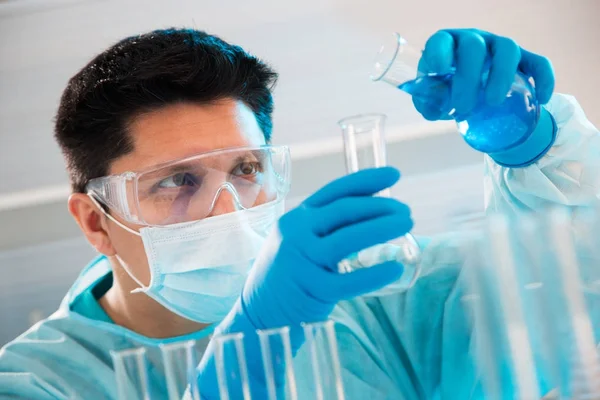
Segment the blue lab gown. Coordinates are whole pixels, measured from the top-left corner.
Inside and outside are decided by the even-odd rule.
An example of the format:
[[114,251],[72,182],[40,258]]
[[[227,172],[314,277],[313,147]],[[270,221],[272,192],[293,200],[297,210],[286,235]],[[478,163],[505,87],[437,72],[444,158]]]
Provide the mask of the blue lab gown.
[[[481,398],[481,389],[478,385],[473,364],[472,334],[461,299],[464,285],[461,270],[464,260],[459,250],[462,237],[455,233],[420,241],[424,249],[423,274],[414,287],[406,293],[375,298],[360,298],[340,303],[331,316],[335,320],[346,398],[363,400],[435,398],[454,399]],[[0,352],[0,399],[13,397],[31,399],[117,399],[116,386],[110,351],[145,346],[150,361],[160,359],[159,343],[190,339],[206,340],[212,328],[183,337],[166,340],[146,338],[112,323],[89,295],[92,289],[111,272],[107,259],[99,258],[85,269],[68,293],[56,312],[4,347]],[[535,164],[523,169],[507,169],[496,164],[487,156],[485,160],[485,205],[488,210],[509,212],[526,209],[535,209],[554,204],[597,207],[600,196],[600,132],[590,124],[574,98],[556,94],[547,107],[558,125],[558,136],[552,149]],[[300,398],[311,398],[308,374],[306,349],[301,349],[295,360]],[[156,398],[165,398],[160,366],[150,369],[151,391],[163,393]]]

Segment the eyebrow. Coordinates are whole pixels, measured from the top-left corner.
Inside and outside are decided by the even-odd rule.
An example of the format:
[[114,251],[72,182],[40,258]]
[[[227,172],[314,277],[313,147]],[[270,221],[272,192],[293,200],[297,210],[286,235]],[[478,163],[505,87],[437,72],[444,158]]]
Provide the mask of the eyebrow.
[[263,161],[264,157],[261,156],[261,152],[255,151],[250,151],[243,154],[244,155],[239,155],[235,158],[234,163],[240,163],[238,162],[248,161],[249,158],[252,158],[258,161]]
[[[151,175],[161,171],[166,175],[176,174],[183,172],[188,172],[191,170],[197,170],[198,168],[194,161],[190,161],[185,163],[173,165],[169,167],[162,167],[158,166],[155,170],[147,172],[148,175]],[[265,157],[261,156],[261,152],[257,151],[248,151],[243,154],[237,155],[230,163],[234,165],[241,162],[248,161],[249,158],[255,159],[256,161],[263,162]],[[204,166],[200,166],[206,169],[211,167]]]
[[157,169],[143,173],[142,177],[143,176],[155,176],[159,174],[163,176],[171,175],[183,172],[189,172],[189,171],[197,168],[191,163],[186,163],[184,164],[180,164],[167,167],[158,167]]

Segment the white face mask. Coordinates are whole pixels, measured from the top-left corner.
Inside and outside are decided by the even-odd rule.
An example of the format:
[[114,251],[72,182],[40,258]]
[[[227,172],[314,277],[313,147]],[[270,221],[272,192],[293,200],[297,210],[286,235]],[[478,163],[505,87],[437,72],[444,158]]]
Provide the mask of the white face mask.
[[158,227],[145,227],[140,229],[139,233],[123,225],[106,213],[108,217],[120,226],[142,238],[149,264],[151,276],[150,284],[146,287],[132,274],[129,267],[119,257],[119,260],[132,279],[141,286],[132,292],[143,292],[171,311],[183,317],[197,322],[208,323],[218,322],[225,317],[239,296],[250,269],[267,236],[284,211],[284,201],[274,201],[259,206],[216,216],[197,221]]

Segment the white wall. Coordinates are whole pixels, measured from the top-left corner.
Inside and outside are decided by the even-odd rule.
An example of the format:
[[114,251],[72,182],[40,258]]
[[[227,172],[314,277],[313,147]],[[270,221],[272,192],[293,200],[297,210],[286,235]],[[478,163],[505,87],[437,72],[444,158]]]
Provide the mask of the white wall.
[[414,208],[417,230],[427,234],[444,227],[436,216],[456,212],[477,212],[481,205],[480,156],[468,148],[453,131],[424,123],[414,111],[407,96],[382,84],[372,84],[367,78],[371,60],[382,36],[396,29],[419,47],[433,31],[446,27],[478,27],[512,37],[527,48],[551,57],[557,72],[557,89],[577,96],[593,122],[600,125],[600,111],[596,97],[600,87],[600,52],[598,48],[600,4],[597,0],[559,1],[528,0],[483,1],[349,0],[255,1],[209,0],[163,1],[155,0],[17,0],[0,2],[0,343],[27,327],[30,310],[39,308],[44,315],[57,306],[69,283],[92,254],[66,211],[65,201],[68,191],[63,162],[52,137],[52,119],[61,92],[68,78],[95,54],[122,37],[152,29],[171,26],[191,26],[207,30],[243,46],[272,63],[282,75],[276,91],[275,143],[293,143],[294,181],[290,204],[298,201],[331,178],[343,173],[338,129],[335,120],[359,112],[374,111],[388,113],[390,131],[405,132],[390,148],[391,162],[401,168],[406,178],[394,192]]
[[279,143],[300,142],[339,134],[334,122],[344,116],[359,112],[376,111],[389,113],[391,125],[401,125],[422,121],[413,110],[408,97],[382,84],[372,84],[367,78],[372,58],[382,37],[397,29],[417,46],[421,46],[432,32],[445,27],[479,27],[511,36],[528,48],[549,56],[554,62],[557,72],[558,89],[575,94],[586,108],[593,122],[600,123],[600,109],[594,105],[600,80],[596,70],[600,62],[598,47],[600,4],[597,0],[558,1],[528,0],[483,1],[471,0],[440,1],[392,0],[320,0],[256,1],[188,0],[184,1],[134,0],[56,0],[52,1],[16,0],[0,3],[0,152],[0,194],[65,183],[64,167],[52,137],[52,119],[61,92],[68,78],[95,54],[122,37],[160,27],[188,25],[208,30],[240,44],[272,63],[282,74],[276,93],[277,104],[275,140]]

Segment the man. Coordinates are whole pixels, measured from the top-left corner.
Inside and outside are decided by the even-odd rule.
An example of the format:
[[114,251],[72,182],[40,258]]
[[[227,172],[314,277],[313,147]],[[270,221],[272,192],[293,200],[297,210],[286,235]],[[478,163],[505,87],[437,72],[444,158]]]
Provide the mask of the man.
[[[102,255],[85,268],[56,313],[4,347],[0,353],[0,395],[32,399],[117,398],[111,351],[145,346],[150,363],[150,390],[159,397],[165,397],[158,345],[209,336],[218,322],[220,333],[244,332],[286,325],[292,326],[292,340],[299,367],[299,392],[309,396],[312,388],[304,384],[302,339],[298,333],[299,322],[335,319],[347,398],[374,399],[427,398],[469,398],[475,381],[468,355],[469,332],[461,325],[458,274],[462,261],[453,246],[454,238],[437,238],[423,242],[423,276],[409,292],[382,297],[360,298],[400,278],[403,266],[393,261],[343,276],[332,271],[345,256],[405,234],[412,228],[409,207],[395,200],[371,196],[400,179],[395,168],[369,170],[334,181],[280,219],[289,184],[289,157],[285,148],[268,145],[272,131],[272,87],[277,76],[268,66],[238,48],[200,31],[170,29],[124,39],[95,58],[68,82],[57,114],[55,135],[65,155],[73,189],[68,208],[91,244]],[[593,205],[598,201],[600,136],[572,98],[556,95],[543,111],[538,125],[526,142],[505,153],[486,158],[487,206],[495,210],[534,208],[552,204]],[[423,55],[423,72],[443,72],[456,65],[451,101],[454,108],[465,114],[476,105],[485,59],[492,59],[485,100],[492,104],[502,102],[518,69],[535,79],[539,102],[548,103],[555,83],[549,60],[519,48],[512,40],[476,30],[439,31],[429,39]],[[216,397],[212,353],[209,349],[198,370],[204,397]],[[418,110],[429,119],[443,118],[415,101]]]

